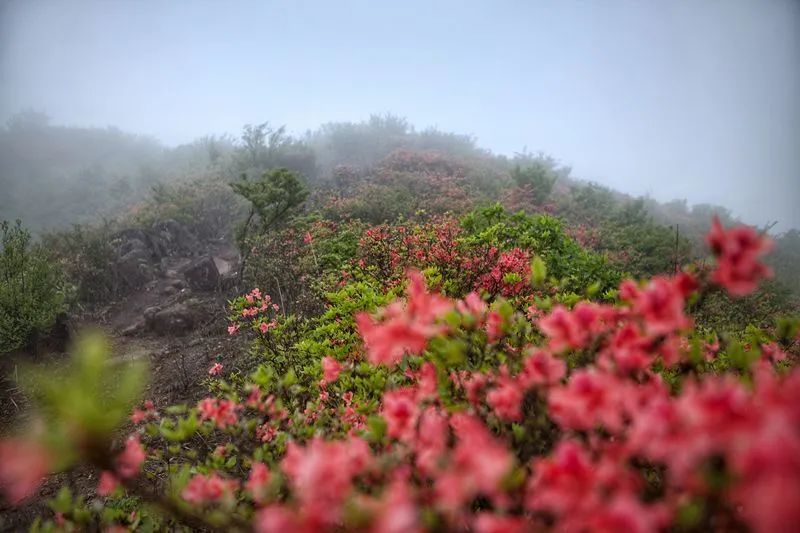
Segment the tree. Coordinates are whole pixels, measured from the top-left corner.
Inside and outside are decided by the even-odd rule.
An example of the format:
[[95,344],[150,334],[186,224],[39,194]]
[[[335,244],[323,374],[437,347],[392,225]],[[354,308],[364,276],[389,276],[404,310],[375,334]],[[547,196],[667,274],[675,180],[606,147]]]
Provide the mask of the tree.
[[249,237],[254,233],[263,234],[287,219],[292,210],[302,204],[308,196],[308,191],[302,182],[297,173],[285,168],[275,168],[264,173],[260,179],[256,180],[247,179],[246,175],[240,180],[230,184],[235,192],[250,202],[250,209],[247,217],[237,233],[236,238],[242,257],[242,262],[239,275],[240,283],[251,251],[248,245]]
[[511,173],[512,178],[518,186],[528,191],[534,204],[540,205],[546,201],[552,191],[554,185],[559,178],[569,176],[570,169],[566,167],[558,168],[557,163],[553,158],[540,154],[535,156],[524,151],[517,154],[515,158],[517,162]]
[[5,353],[32,342],[36,336],[48,330],[53,324],[57,316],[64,308],[64,296],[62,280],[59,272],[49,260],[44,249],[31,243],[31,236],[19,220],[13,225],[6,221],[0,222],[0,228],[2,247],[0,251],[0,353]]

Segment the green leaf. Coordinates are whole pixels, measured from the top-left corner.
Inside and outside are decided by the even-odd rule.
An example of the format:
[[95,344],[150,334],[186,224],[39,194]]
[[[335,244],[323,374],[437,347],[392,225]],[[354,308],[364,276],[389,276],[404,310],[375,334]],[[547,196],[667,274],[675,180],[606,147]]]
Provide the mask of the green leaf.
[[547,275],[547,269],[545,263],[540,256],[535,256],[531,263],[531,280],[534,286],[541,286],[545,282]]

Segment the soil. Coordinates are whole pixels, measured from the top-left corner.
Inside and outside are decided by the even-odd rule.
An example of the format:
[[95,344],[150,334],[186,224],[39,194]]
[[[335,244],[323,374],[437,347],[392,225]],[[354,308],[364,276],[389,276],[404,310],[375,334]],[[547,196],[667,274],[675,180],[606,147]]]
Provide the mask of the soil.
[[[216,362],[222,363],[226,370],[248,370],[247,349],[240,338],[227,335],[226,303],[235,295],[235,290],[193,291],[186,287],[174,290],[183,270],[193,261],[191,257],[169,257],[162,266],[162,276],[123,299],[73,319],[75,332],[90,329],[100,330],[109,338],[113,359],[147,361],[150,381],[142,398],[153,401],[157,409],[180,403],[192,405],[205,395],[204,379],[208,377],[208,369]],[[34,356],[24,353],[7,354],[0,359],[0,436],[10,435],[26,421],[29,404],[24,393],[17,385],[17,377],[24,367],[32,363],[51,365],[56,369],[69,361],[69,353],[45,348]],[[52,476],[43,484],[36,496],[22,506],[13,508],[0,503],[0,531],[26,531],[36,516],[49,516],[51,512],[46,503],[66,481],[76,492],[92,499],[97,483],[97,473],[83,467]],[[143,316],[146,309],[156,306],[163,308],[187,301],[198,318],[191,331],[183,335],[159,336],[145,327]],[[229,274],[239,258],[232,246],[221,243],[209,249],[222,276]]]

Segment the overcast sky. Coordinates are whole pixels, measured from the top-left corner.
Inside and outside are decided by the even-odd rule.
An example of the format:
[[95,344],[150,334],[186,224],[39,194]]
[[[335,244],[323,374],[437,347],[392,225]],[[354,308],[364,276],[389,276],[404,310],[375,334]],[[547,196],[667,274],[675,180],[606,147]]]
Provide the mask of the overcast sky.
[[526,148],[545,151],[572,167],[574,175],[636,194],[649,194],[658,199],[687,198],[691,203],[720,202],[753,224],[779,219],[778,229],[800,226],[800,0],[754,0],[610,2],[456,1],[351,2],[347,1],[220,2],[180,1],[0,1],[0,121],[25,107],[45,112],[58,124],[108,126],[153,135],[171,146],[208,133],[239,132],[243,124],[268,120],[299,133],[328,121],[364,119],[371,113],[391,112],[406,117],[418,127],[432,126],[476,136],[480,145],[505,155]]

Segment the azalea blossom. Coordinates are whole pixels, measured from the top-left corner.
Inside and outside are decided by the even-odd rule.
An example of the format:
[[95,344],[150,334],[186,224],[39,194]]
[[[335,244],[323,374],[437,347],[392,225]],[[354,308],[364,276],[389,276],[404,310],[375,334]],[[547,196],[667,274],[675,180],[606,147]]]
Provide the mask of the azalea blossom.
[[97,494],[101,496],[110,496],[120,485],[118,478],[111,472],[105,470],[101,472],[97,488]]
[[424,279],[418,271],[408,271],[409,286],[407,290],[408,298],[406,303],[396,302],[383,309],[383,320],[377,323],[366,313],[359,313],[356,317],[358,329],[364,341],[369,361],[376,364],[396,365],[406,353],[419,354],[424,350],[429,339],[445,330],[445,326],[437,324],[438,319],[453,308],[453,304],[447,299],[439,295],[429,293],[426,288]]
[[322,359],[321,363],[323,370],[324,378],[325,382],[330,383],[336,381],[342,369],[341,364],[335,359],[329,356],[327,356]]
[[258,503],[262,503],[266,500],[268,484],[271,478],[270,473],[266,465],[260,462],[254,462],[251,467],[251,471],[246,484],[246,488],[255,502]]
[[761,280],[772,276],[772,270],[759,260],[762,256],[772,249],[773,242],[765,235],[759,234],[753,229],[746,226],[739,226],[729,229],[724,228],[716,215],[713,220],[711,229],[707,236],[706,240],[717,260],[717,266],[712,275],[712,280],[724,287],[734,296],[744,296],[754,291]]
[[50,467],[50,461],[49,456],[45,449],[35,442],[16,439],[5,439],[0,442],[0,489],[9,503],[16,505],[31,497],[41,484]]
[[117,456],[116,463],[116,473],[123,478],[129,478],[137,475],[143,462],[146,458],[146,453],[139,440],[138,435],[131,435],[126,441],[125,447],[121,453]]
[[224,479],[215,472],[209,475],[195,474],[189,481],[181,493],[181,497],[186,501],[190,503],[200,504],[215,503],[226,501],[232,501],[234,496],[234,492],[238,487],[238,482],[233,479]]
[[228,426],[236,424],[238,420],[237,412],[241,407],[234,402],[226,399],[206,398],[199,402],[197,406],[201,420],[212,420],[218,428],[223,429]]

